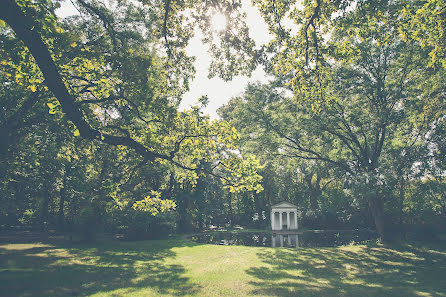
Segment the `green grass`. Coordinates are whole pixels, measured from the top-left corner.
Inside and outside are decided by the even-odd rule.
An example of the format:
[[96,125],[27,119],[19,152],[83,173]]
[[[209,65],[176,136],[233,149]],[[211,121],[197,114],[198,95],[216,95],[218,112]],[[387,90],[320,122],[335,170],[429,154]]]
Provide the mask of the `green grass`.
[[434,245],[408,245],[393,247],[378,245],[365,245],[334,248],[291,249],[201,245],[177,237],[166,240],[133,242],[107,242],[92,244],[0,244],[0,296],[361,296],[446,296],[446,243]]

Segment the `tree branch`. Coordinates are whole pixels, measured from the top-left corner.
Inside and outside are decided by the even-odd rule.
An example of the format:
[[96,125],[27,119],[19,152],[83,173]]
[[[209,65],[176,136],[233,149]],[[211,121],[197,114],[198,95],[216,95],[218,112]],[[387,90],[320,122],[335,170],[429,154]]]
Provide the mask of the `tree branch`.
[[103,23],[104,27],[110,36],[111,39],[113,44],[113,48],[116,52],[117,44],[116,35],[114,29],[107,16],[96,7],[88,3],[83,0],[77,0],[81,5],[89,11],[96,15]]
[[32,94],[32,96],[28,97],[20,107],[8,118],[1,124],[2,128],[13,129],[15,129],[20,123],[26,115],[27,113],[40,99],[41,98],[39,94]]
[[168,56],[171,57],[171,51],[169,43],[167,37],[167,24],[170,8],[170,6],[171,0],[165,0],[165,11],[163,25],[163,30],[162,30],[166,46],[167,50]]
[[144,158],[146,162],[153,161],[157,159],[165,160],[182,169],[197,172],[203,172],[226,181],[231,184],[230,178],[221,175],[201,167],[192,168],[182,164],[174,160],[175,153],[167,155],[152,151],[132,138],[127,136],[119,136],[107,134],[93,128],[90,125],[84,117],[82,111],[76,101],[76,99],[68,90],[53,59],[49,50],[43,41],[38,30],[39,26],[30,16],[26,15],[14,0],[2,0],[0,3],[0,19],[3,19],[14,31],[19,40],[21,40],[33,56],[45,79],[45,84],[58,100],[67,119],[73,123],[79,131],[81,137],[91,140],[96,140],[108,144],[116,146],[121,145],[133,150]]
[[148,150],[145,146],[131,138],[104,134],[99,131],[92,128],[83,117],[83,114],[76,103],[75,99],[68,91],[56,65],[53,60],[51,54],[43,41],[37,29],[39,27],[32,18],[24,14],[20,7],[12,0],[5,0],[1,2],[0,11],[0,18],[4,20],[15,32],[17,36],[28,48],[32,54],[44,76],[46,85],[55,96],[60,103],[63,110],[69,120],[73,122],[79,131],[81,136],[87,139],[94,140],[98,140],[111,145],[122,145],[134,150],[149,160],[153,160],[157,158],[171,160],[171,157]]
[[[298,141],[288,136],[283,133],[276,127],[269,122],[262,111],[259,112],[262,114],[262,119],[266,126],[268,127],[279,136],[284,139],[294,144],[292,146],[285,144],[285,145],[290,147],[301,152],[306,153],[313,156],[306,156],[299,154],[297,154],[294,156],[302,159],[313,160],[319,160],[327,162],[337,166],[348,172],[352,172],[348,165],[331,159],[323,156],[319,153],[311,149],[302,147]],[[248,108],[250,112],[254,113],[256,116],[259,113],[249,108]]]
[[309,63],[309,43],[308,32],[310,25],[315,29],[314,21],[319,17],[320,8],[321,4],[320,0],[316,0],[316,6],[313,14],[306,25],[304,30],[304,34],[306,43],[305,53],[306,65],[310,64]]

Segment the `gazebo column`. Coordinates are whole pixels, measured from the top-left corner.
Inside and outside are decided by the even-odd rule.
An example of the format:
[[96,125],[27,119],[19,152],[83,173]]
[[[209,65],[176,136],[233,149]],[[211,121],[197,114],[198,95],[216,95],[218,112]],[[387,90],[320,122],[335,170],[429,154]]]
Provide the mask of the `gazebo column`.
[[297,211],[296,210],[294,217],[295,227],[296,231],[298,229],[297,216]]
[[279,212],[279,223],[280,225],[279,230],[282,230],[283,226],[282,217],[283,212]]
[[290,213],[291,212],[287,211],[287,228],[289,231],[290,227]]
[[275,230],[275,212],[271,212],[271,222],[272,230]]

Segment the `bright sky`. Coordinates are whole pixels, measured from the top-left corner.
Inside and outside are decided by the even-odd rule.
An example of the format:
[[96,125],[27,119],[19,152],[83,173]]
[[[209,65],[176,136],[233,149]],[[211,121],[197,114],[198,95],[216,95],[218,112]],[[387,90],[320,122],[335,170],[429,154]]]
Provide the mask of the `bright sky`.
[[[210,62],[210,57],[207,52],[207,48],[202,43],[199,37],[195,36],[191,41],[187,49],[188,53],[196,57],[195,66],[197,72],[195,79],[190,86],[190,90],[183,98],[180,108],[183,109],[188,108],[192,105],[197,105],[198,99],[203,95],[207,95],[209,99],[209,105],[203,110],[213,118],[217,117],[216,110],[229,101],[229,99],[242,93],[249,82],[259,81],[266,82],[267,78],[266,74],[260,66],[253,72],[251,77],[243,76],[234,77],[232,81],[226,82],[219,78],[207,79]],[[257,46],[267,43],[271,38],[268,32],[267,27],[256,7],[253,7],[250,0],[242,0],[242,8],[247,14],[247,23],[250,29],[250,35],[255,41]]]
[[[213,118],[218,118],[216,110],[229,101],[229,99],[242,93],[249,82],[259,81],[264,82],[268,80],[264,71],[259,67],[252,73],[251,77],[243,76],[234,77],[232,81],[226,82],[219,78],[208,79],[207,77],[210,64],[210,57],[207,51],[207,47],[204,46],[200,39],[199,34],[198,34],[191,40],[187,50],[188,54],[196,57],[195,66],[197,72],[194,80],[190,85],[190,91],[184,95],[183,99],[180,106],[181,110],[187,109],[194,105],[198,105],[198,98],[204,95],[208,96],[210,102],[203,112],[208,114]],[[252,7],[251,0],[242,0],[242,8],[247,14],[247,23],[250,29],[250,35],[255,41],[257,46],[267,43],[271,38],[267,31],[267,27],[256,7]],[[59,17],[64,17],[78,13],[77,12],[70,1],[63,1],[57,12]],[[217,21],[216,27],[221,22]]]

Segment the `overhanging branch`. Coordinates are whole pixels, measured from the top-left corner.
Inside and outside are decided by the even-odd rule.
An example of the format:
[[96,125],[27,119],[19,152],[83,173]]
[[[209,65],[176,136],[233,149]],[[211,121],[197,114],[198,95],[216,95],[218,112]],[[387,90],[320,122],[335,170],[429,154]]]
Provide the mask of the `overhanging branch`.
[[81,137],[91,140],[97,140],[114,146],[121,145],[133,150],[140,155],[148,162],[156,159],[160,159],[168,161],[182,169],[196,172],[203,172],[224,180],[231,184],[231,179],[204,168],[196,167],[191,167],[182,164],[174,160],[175,154],[178,149],[174,149],[174,153],[168,155],[155,152],[150,150],[142,144],[127,135],[123,136],[110,135],[102,132],[91,127],[84,117],[79,104],[74,96],[69,92],[51,55],[38,30],[39,26],[30,16],[26,15],[14,0],[2,0],[0,3],[0,19],[4,20],[11,28],[28,49],[33,56],[45,79],[45,83],[48,88],[54,95],[61,105],[62,110],[65,114],[67,119],[73,123],[79,131]]
[[148,150],[145,146],[131,138],[127,137],[110,135],[102,133],[92,128],[83,117],[82,111],[79,108],[74,97],[69,92],[48,49],[42,40],[37,28],[39,27],[32,18],[24,14],[20,7],[12,0],[3,0],[0,6],[0,18],[4,20],[14,31],[19,39],[22,41],[32,54],[44,76],[46,85],[55,96],[61,105],[63,111],[68,119],[73,122],[79,131],[81,136],[87,139],[94,140],[98,140],[111,145],[122,145],[134,150],[148,160],[153,160],[157,158],[168,160],[172,159],[171,157]]

